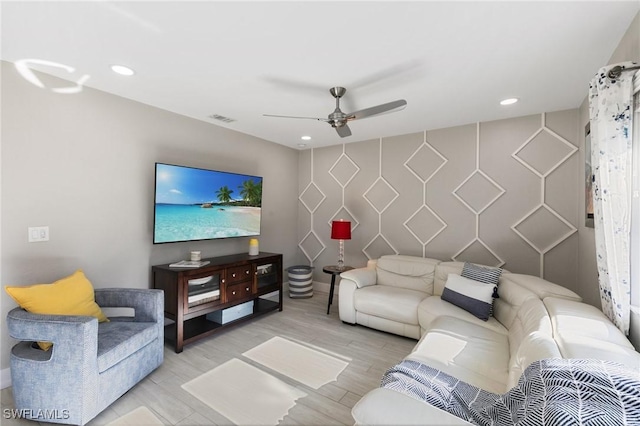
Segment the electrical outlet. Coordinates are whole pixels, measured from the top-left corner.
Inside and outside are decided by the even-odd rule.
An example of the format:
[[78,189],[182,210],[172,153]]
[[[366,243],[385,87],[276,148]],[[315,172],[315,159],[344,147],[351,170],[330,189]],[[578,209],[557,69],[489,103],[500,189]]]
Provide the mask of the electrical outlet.
[[49,241],[49,226],[41,226],[39,227],[28,227],[28,242],[42,242]]

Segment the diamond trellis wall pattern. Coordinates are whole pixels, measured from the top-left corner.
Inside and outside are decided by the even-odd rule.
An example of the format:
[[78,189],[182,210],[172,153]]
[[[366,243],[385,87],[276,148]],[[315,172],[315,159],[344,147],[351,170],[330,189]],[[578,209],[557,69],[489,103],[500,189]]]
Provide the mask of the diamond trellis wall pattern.
[[[299,217],[298,230],[301,259],[318,267],[336,263],[337,243],[330,239],[330,222],[338,218],[352,221],[352,240],[345,242],[345,263],[355,267],[365,266],[367,260],[386,254],[404,254],[501,266],[515,272],[539,275],[572,289],[576,287],[577,227],[579,191],[583,191],[577,159],[578,110],[569,110],[404,135],[302,151],[299,158]],[[314,280],[328,281],[317,267]]]

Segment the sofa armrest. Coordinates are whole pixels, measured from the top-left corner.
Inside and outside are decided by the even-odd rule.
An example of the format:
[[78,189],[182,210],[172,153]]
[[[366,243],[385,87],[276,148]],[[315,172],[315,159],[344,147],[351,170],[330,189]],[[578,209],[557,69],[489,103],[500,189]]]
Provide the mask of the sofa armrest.
[[359,268],[344,272],[340,275],[341,281],[341,285],[344,280],[348,280],[353,281],[357,288],[360,288],[368,286],[375,285],[377,281],[377,277],[376,270],[371,268]]
[[[65,358],[66,362],[75,358],[81,365],[83,356],[90,354],[97,358],[97,345],[98,321],[95,317],[85,316],[48,315],[30,313],[21,308],[14,308],[7,315],[7,324],[10,336],[16,340],[25,341],[42,341],[53,342],[54,346],[52,358],[60,356]],[[39,350],[35,350],[33,359],[39,359],[38,355]]]
[[355,282],[349,280],[341,281],[339,288],[339,295],[338,299],[339,307],[339,316],[341,321],[354,325],[356,324],[356,313],[354,303],[354,294],[357,289]]
[[378,388],[369,392],[353,407],[352,412],[356,425],[470,425],[471,423],[427,403],[418,400],[393,390],[384,388]]
[[164,294],[163,290],[151,289],[117,288],[103,288],[101,289],[95,289],[95,299],[97,304],[101,307],[124,308],[134,308],[134,321],[139,322],[164,322]]
[[340,275],[339,296],[338,300],[339,304],[339,315],[341,320],[346,323],[352,324],[356,324],[355,293],[358,289],[376,284],[376,269],[367,267],[355,269],[344,272]]
[[[25,417],[34,420],[43,420],[36,412],[40,410],[49,410],[68,414],[69,417],[55,417],[71,424],[84,424],[83,419],[90,419],[96,403],[85,399],[85,395],[96,395],[98,391],[98,365],[97,361],[98,341],[98,319],[90,316],[43,315],[30,313],[20,308],[15,308],[6,315],[10,336],[23,341],[13,346],[10,357],[10,368],[14,401],[16,408],[20,410],[28,410]],[[43,351],[33,345],[30,341],[51,341],[54,345],[47,351]]]

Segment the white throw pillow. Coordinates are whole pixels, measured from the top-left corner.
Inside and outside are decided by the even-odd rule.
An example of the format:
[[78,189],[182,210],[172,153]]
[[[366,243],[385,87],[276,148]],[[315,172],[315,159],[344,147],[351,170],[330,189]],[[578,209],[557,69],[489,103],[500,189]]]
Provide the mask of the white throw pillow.
[[489,320],[493,299],[494,285],[480,282],[460,276],[456,274],[449,274],[441,298],[446,301],[455,305],[471,313],[475,316],[485,321]]

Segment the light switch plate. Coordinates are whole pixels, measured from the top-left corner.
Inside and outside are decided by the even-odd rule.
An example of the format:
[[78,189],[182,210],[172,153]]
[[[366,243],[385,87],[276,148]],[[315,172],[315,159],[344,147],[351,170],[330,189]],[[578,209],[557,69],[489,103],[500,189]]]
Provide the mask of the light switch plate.
[[38,227],[28,227],[28,242],[42,242],[49,241],[49,226],[40,226]]

